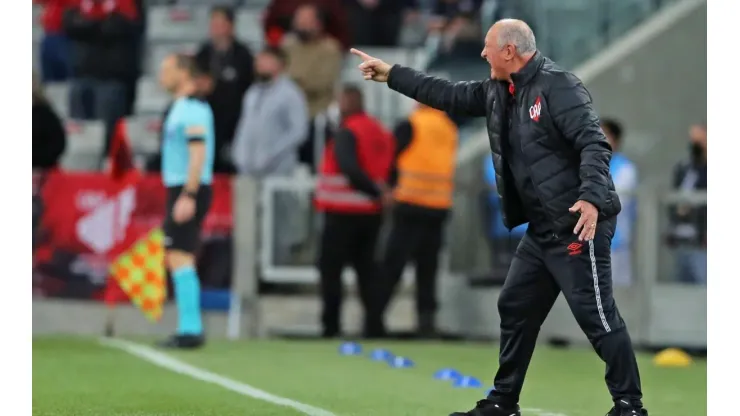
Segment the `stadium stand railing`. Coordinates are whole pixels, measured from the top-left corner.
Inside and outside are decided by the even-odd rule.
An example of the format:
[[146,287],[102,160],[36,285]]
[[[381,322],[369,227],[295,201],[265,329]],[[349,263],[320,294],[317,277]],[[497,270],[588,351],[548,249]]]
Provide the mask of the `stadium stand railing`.
[[[632,250],[634,280],[631,285],[615,287],[616,296],[625,317],[635,328],[635,342],[652,345],[666,345],[671,344],[700,347],[706,344],[706,326],[701,317],[706,317],[706,288],[700,285],[689,285],[675,281],[675,250],[665,244],[668,227],[665,212],[674,204],[706,205],[706,193],[662,193],[655,190],[642,189],[637,197],[639,213],[634,228],[636,233]],[[279,226],[291,226],[290,222],[283,220],[289,217],[309,219],[313,214],[308,198],[313,188],[313,183],[271,179],[258,184],[250,183],[252,195],[235,196],[235,212],[252,212],[255,216],[252,220],[241,219],[261,226],[252,230],[257,235],[248,239],[258,254],[251,260],[255,263],[240,262],[235,269],[235,280],[245,276],[259,276],[265,281],[310,285],[317,284],[317,275],[310,254],[291,263],[275,261],[274,250],[275,235],[280,232]],[[445,331],[472,337],[496,338],[498,333],[496,302],[500,287],[479,287],[471,282],[470,277],[481,270],[479,260],[491,253],[482,253],[487,246],[482,236],[483,225],[478,221],[471,221],[458,238],[449,238],[445,250],[445,266],[440,269],[440,285],[438,292],[441,307],[439,317]],[[543,329],[543,339],[563,339],[576,344],[584,341],[582,335],[562,298]],[[275,211],[269,208],[278,194],[291,194],[296,199],[280,217],[256,214],[258,210]],[[456,200],[479,201],[479,190],[458,186]],[[308,238],[306,253],[315,253],[315,238]],[[413,288],[412,269],[407,271],[407,288]],[[479,213],[455,213],[469,219],[480,217]],[[242,294],[246,300],[256,298],[256,293]],[[351,284],[353,275],[347,270],[345,280]],[[262,332],[272,332],[278,328],[272,327]],[[255,283],[241,284],[251,288]],[[246,252],[237,245],[237,252]],[[239,181],[251,182],[247,177]]]
[[71,171],[96,171],[100,169],[100,164],[104,151],[104,127],[103,122],[67,120],[65,124],[67,135],[67,145],[61,161],[61,167],[66,170]]

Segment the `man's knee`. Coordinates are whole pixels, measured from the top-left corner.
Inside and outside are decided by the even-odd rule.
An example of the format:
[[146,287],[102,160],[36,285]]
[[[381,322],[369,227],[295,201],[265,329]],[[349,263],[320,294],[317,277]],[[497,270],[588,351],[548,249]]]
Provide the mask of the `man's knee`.
[[526,324],[528,312],[526,302],[523,302],[516,291],[510,289],[504,288],[500,293],[497,303],[497,306],[502,326],[517,326]]
[[572,296],[568,301],[575,319],[587,337],[592,343],[602,337],[611,333],[621,331],[624,327],[624,323],[612,297],[588,296],[584,294],[579,296]]
[[193,254],[184,251],[178,250],[168,250],[165,257],[166,264],[169,270],[173,271],[178,269],[188,266],[195,267],[195,259]]

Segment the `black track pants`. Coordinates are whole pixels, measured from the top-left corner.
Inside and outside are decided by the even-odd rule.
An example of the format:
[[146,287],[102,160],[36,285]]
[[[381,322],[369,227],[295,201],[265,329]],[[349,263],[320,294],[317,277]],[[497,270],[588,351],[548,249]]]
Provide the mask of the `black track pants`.
[[612,296],[612,290],[610,246],[617,220],[612,219],[598,223],[595,240],[579,242],[574,234],[560,240],[541,241],[528,234],[524,237],[518,247],[498,301],[498,308],[501,320],[501,345],[498,370],[494,380],[495,390],[488,399],[507,404],[517,404],[525,376],[533,353],[540,328],[552,307],[558,295],[562,292],[576,320],[599,356],[606,364],[606,384],[614,400],[624,400],[640,406],[642,397],[640,378],[635,356],[628,333]]

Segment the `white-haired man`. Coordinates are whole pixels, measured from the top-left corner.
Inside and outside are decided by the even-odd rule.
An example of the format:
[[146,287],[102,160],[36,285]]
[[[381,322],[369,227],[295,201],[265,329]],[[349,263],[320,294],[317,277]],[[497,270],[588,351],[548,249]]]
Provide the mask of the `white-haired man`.
[[388,83],[390,88],[432,107],[450,112],[486,118],[504,224],[510,229],[528,222],[528,230],[518,247],[498,302],[501,324],[501,345],[498,370],[494,382],[495,389],[471,411],[452,414],[474,416],[518,416],[520,393],[541,326],[561,290],[580,326],[606,365],[606,383],[615,403],[607,416],[644,416],[639,372],[629,335],[612,296],[610,257],[610,244],[621,207],[609,170],[611,150],[592,105],[591,96],[578,78],[557,66],[537,51],[534,34],[525,22],[508,19],[497,22],[488,31],[481,56],[490,64],[491,74],[486,80],[454,83],[425,75],[412,69],[386,63],[356,50],[351,51],[362,58],[361,70],[365,79]]

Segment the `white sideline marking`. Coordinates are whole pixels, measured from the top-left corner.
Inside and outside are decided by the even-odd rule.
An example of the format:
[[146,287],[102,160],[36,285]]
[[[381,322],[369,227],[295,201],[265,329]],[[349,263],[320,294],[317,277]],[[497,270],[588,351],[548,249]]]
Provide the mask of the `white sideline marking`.
[[522,413],[533,413],[537,416],[567,416],[566,414],[550,412],[542,409],[534,408],[524,408],[520,409]]
[[329,411],[283,397],[277,396],[244,383],[204,370],[176,359],[149,347],[128,341],[109,339],[100,339],[100,344],[112,348],[118,349],[157,366],[189,377],[197,380],[216,385],[239,394],[281,406],[292,408],[308,416],[338,416]]
[[[308,416],[338,416],[329,411],[283,397],[277,396],[249,385],[196,367],[181,361],[147,346],[124,340],[101,338],[99,341],[101,345],[120,350],[162,368],[208,383],[217,385],[227,390],[246,396],[278,405],[292,408]],[[533,413],[537,416],[569,416],[561,413],[555,413],[536,408],[522,408],[521,411],[525,413]]]

